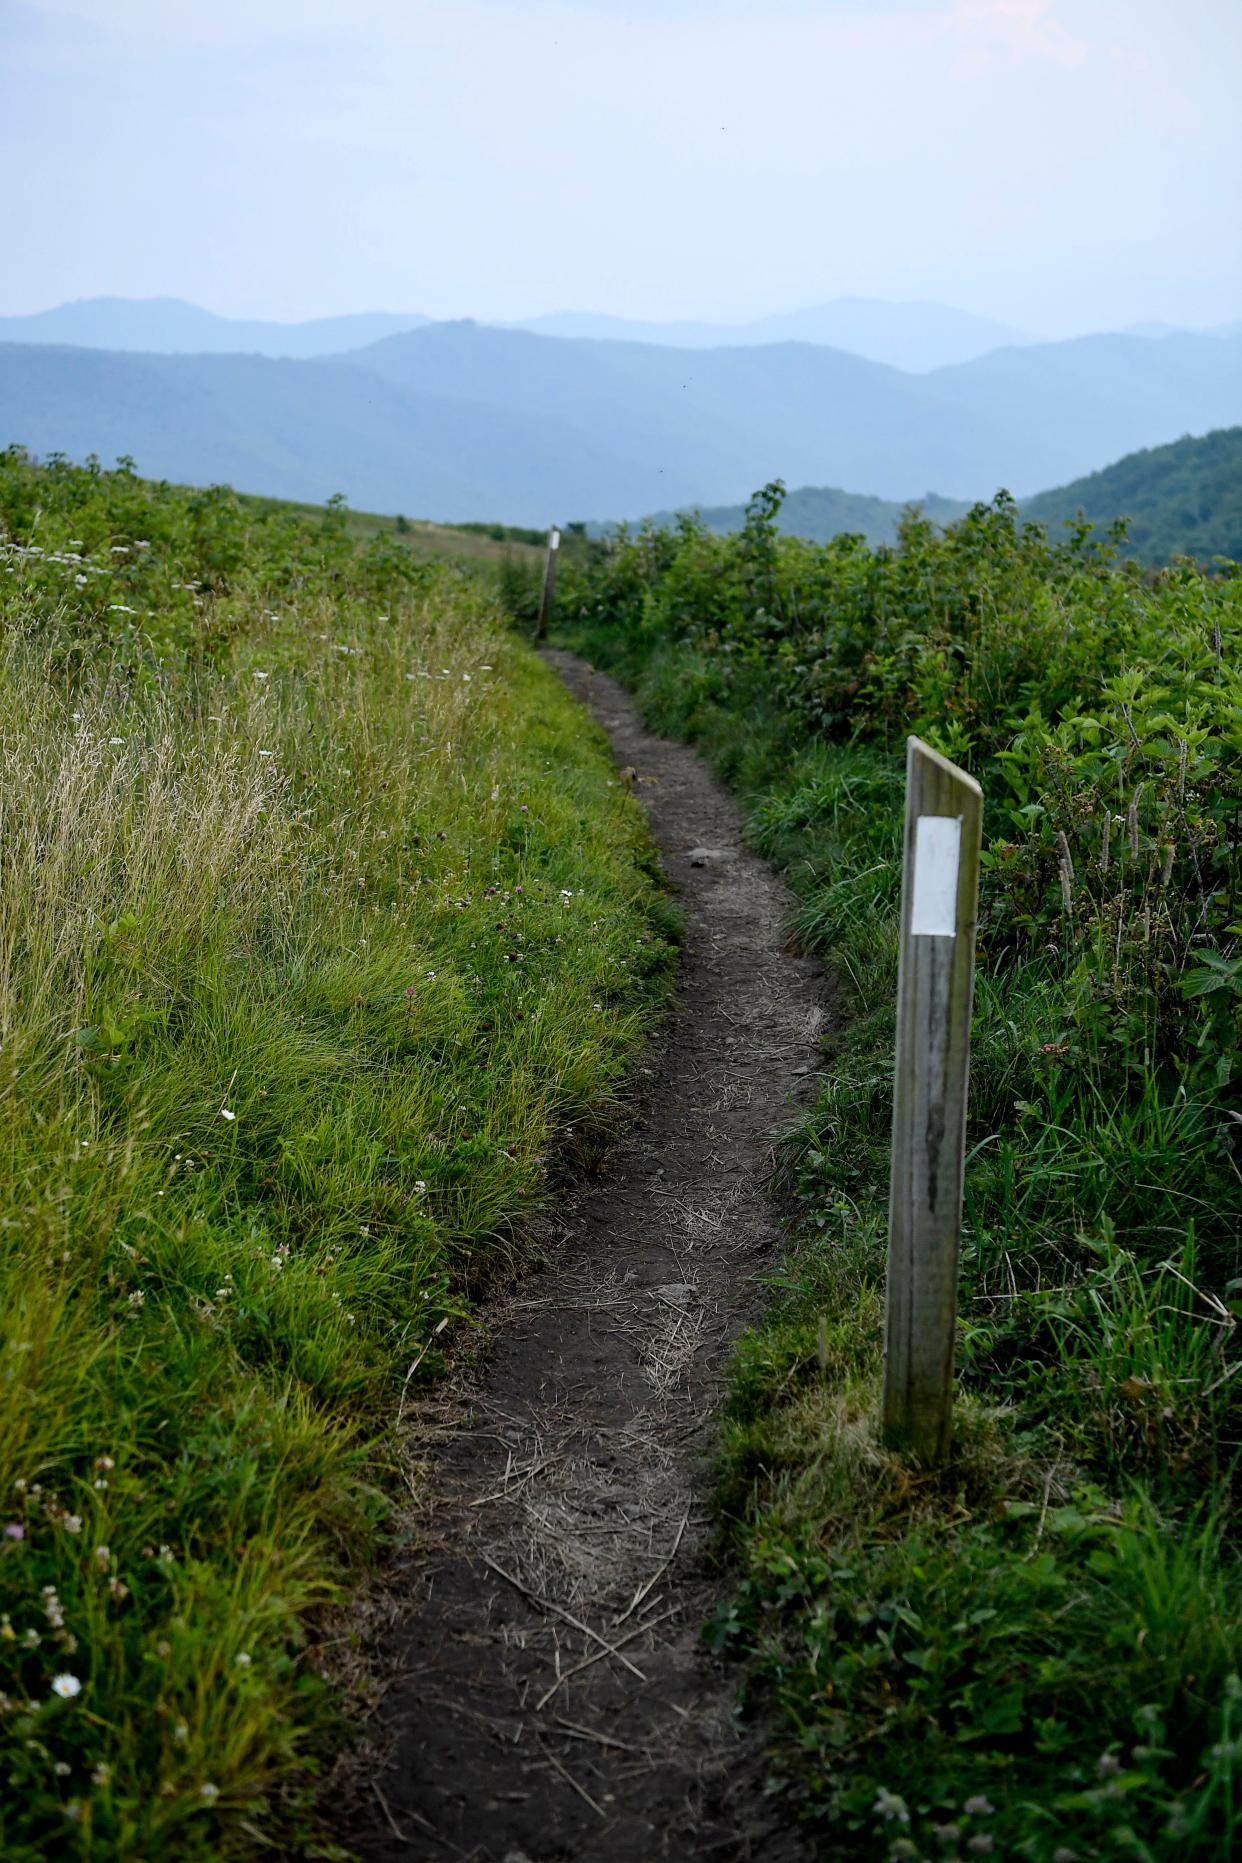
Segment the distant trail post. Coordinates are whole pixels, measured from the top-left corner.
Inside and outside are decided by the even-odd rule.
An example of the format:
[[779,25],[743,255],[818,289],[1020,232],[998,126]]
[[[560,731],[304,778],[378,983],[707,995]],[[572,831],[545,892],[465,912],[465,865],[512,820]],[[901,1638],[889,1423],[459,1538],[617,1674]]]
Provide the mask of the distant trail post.
[[983,794],[975,780],[917,738],[908,738],[886,1306],[882,1434],[889,1444],[933,1465],[947,1458],[951,1441],[953,1370],[964,1168],[965,1128]]
[[535,639],[545,639],[554,600],[557,555],[560,546],[561,534],[559,528],[553,526],[549,532],[540,605]]

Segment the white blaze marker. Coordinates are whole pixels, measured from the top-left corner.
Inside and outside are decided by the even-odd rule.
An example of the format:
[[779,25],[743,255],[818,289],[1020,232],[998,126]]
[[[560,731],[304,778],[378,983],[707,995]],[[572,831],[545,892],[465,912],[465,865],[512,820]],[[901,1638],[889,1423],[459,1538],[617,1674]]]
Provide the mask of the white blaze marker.
[[961,817],[921,815],[916,822],[910,932],[912,936],[955,936],[957,927],[958,882],[961,846]]
[[561,533],[558,527],[554,526],[549,529],[546,549],[543,581],[535,635],[536,641],[546,638],[550,616],[554,605],[557,555],[561,540]]

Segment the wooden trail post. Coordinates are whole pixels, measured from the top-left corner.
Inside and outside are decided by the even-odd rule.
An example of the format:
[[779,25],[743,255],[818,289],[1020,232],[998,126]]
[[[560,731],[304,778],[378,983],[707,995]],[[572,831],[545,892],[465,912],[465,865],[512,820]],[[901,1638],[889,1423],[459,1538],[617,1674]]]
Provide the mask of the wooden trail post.
[[561,536],[560,529],[554,526],[549,532],[545,562],[543,583],[535,638],[539,640],[545,639],[554,599],[557,555],[560,546]]
[[929,1464],[943,1461],[950,1448],[970,1027],[976,936],[983,793],[974,779],[915,737],[908,740],[886,1303],[883,1429],[885,1441]]

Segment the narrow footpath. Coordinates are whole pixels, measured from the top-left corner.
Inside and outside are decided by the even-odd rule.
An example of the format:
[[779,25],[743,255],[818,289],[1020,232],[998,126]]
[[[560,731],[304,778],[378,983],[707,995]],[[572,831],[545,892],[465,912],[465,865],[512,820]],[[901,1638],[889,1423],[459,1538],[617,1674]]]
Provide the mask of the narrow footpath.
[[387,1633],[398,1675],[377,1715],[376,1770],[341,1813],[341,1837],[369,1863],[467,1858],[472,1863],[636,1863],[699,1858],[795,1863],[811,1852],[765,1794],[761,1731],[740,1724],[733,1709],[738,1676],[712,1659],[699,1633],[729,1587],[713,1556],[710,1459],[730,1343],[757,1311],[778,1251],[778,1222],[767,1188],[775,1141],[813,1085],[826,997],[818,966],[786,949],[787,896],[778,875],[742,845],[740,811],[691,749],[649,735],[623,689],[567,653],[548,652],[547,659],[608,730],[620,768],[628,766],[688,923],[679,990],[634,1123],[601,1172],[559,1211],[548,1264],[496,1310],[494,1351],[429,1458],[431,1503],[406,1573],[401,1615]]

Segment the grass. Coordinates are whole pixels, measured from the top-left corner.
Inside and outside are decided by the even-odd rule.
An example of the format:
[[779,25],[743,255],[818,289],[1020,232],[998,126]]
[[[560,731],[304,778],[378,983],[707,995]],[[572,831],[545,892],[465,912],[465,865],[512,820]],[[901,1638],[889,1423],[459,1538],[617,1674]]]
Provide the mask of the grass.
[[[1242,1839],[1242,1608],[1236,1520],[1242,1424],[1239,1239],[1236,758],[1233,686],[1241,589],[1178,569],[1162,581],[1016,532],[1002,502],[937,541],[915,526],[898,552],[777,545],[759,522],[740,540],[646,534],[601,552],[561,593],[564,639],[631,683],[656,727],[694,739],[747,801],[751,838],[789,874],[799,934],[832,963],[843,1013],[816,1108],[787,1144],[780,1169],[800,1211],[765,1323],[740,1342],[726,1417],[719,1487],[722,1531],[743,1569],[736,1596],[710,1629],[713,1643],[746,1659],[747,1697],[778,1712],[774,1783],[843,1854],[950,1859],[994,1855],[1051,1863],[1227,1858]],[[901,1461],[878,1442],[902,784],[901,734],[912,727],[969,763],[990,798],[972,1065],[954,1457],[942,1472]],[[1056,830],[1073,850],[1069,903],[1061,887]],[[1099,806],[1117,784],[1109,849]]]
[[[379,538],[389,538],[419,558],[449,563],[460,568],[479,571],[491,580],[508,564],[531,575],[542,570],[545,548],[544,534],[526,528],[492,524],[445,525],[417,519],[364,512],[342,506],[341,515],[347,537],[365,545]],[[286,514],[322,523],[326,507],[267,498],[254,494],[236,494],[241,507],[262,514]]]
[[5,1745],[0,1850],[16,1863],[45,1856],[217,1858],[295,1843],[336,1710],[314,1650],[317,1620],[382,1546],[402,1389],[435,1376],[487,1276],[522,1259],[526,1220],[555,1196],[558,1171],[597,1140],[662,994],[672,933],[638,810],[612,779],[604,744],[546,669],[507,632],[481,586],[382,543],[360,547],[337,511],[310,518],[55,463],[37,470],[12,453],[0,461],[0,1097],[0,1707]]

